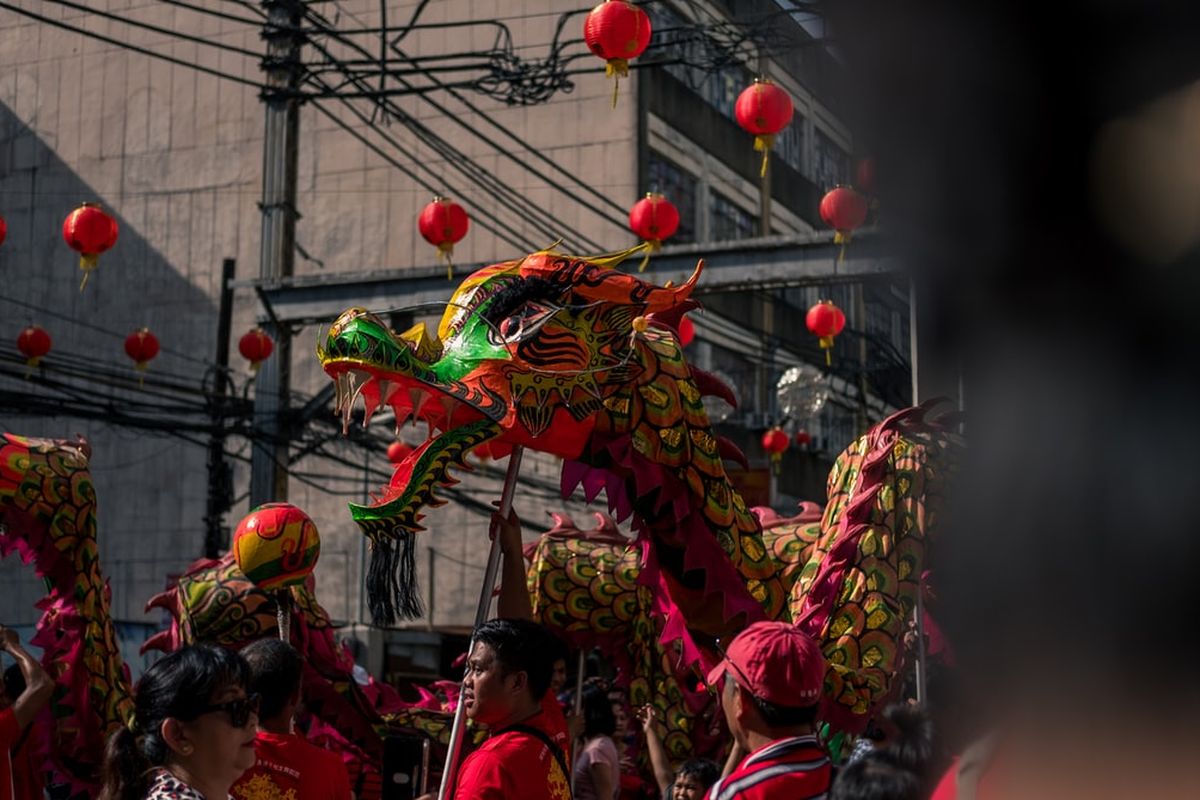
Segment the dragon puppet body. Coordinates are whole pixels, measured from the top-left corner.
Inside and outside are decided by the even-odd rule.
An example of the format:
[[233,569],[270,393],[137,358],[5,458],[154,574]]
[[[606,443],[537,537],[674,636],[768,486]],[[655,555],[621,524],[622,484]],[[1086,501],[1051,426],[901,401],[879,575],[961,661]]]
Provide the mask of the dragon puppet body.
[[[88,468],[90,449],[85,441],[35,439],[0,433],[0,555],[16,554],[46,580],[47,596],[37,605],[43,612],[31,643],[43,649],[42,662],[56,682],[56,692],[31,742],[54,782],[68,787],[69,796],[96,796],[105,742],[112,731],[133,717],[128,667],[123,663],[111,614],[109,588],[101,570],[96,535],[96,499]],[[304,694],[309,738],[343,754],[359,798],[379,798],[383,738],[390,734],[420,732],[444,741],[449,725],[448,707],[458,687],[446,687],[446,697],[415,686],[410,697],[368,678],[362,684],[353,678],[353,659],[335,640],[329,618],[314,597],[311,584],[292,587],[292,643],[305,655]],[[174,620],[168,629],[146,641],[143,650],[170,651],[190,642],[207,641],[236,649],[256,639],[277,635],[275,599],[243,576],[231,554],[222,559],[196,561],[163,593],[151,599],[147,607],[168,610]]]
[[675,326],[697,303],[691,297],[703,265],[683,284],[658,287],[613,268],[628,252],[591,260],[543,252],[477,270],[456,289],[434,336],[421,324],[399,335],[365,309],[349,309],[331,326],[317,353],[336,386],[339,409],[347,422],[358,399],[364,404],[364,424],[380,406],[391,406],[399,425],[411,417],[428,421],[433,436],[401,462],[373,505],[351,505],[351,513],[372,545],[371,608],[378,621],[418,612],[411,545],[426,506],[440,504],[434,488],[451,485],[470,450],[486,443],[493,454],[516,444],[562,457],[563,496],[581,486],[588,503],[604,492],[609,510],[619,520],[631,519],[635,542],[619,542],[609,534],[586,537],[545,536],[535,552],[530,582],[537,618],[579,644],[603,646],[628,668],[632,703],[652,702],[666,712],[668,745],[678,756],[703,743],[704,727],[693,722],[712,699],[693,677],[718,660],[718,644],[759,618],[791,621],[821,640],[830,663],[821,717],[838,730],[859,731],[892,690],[903,661],[902,635],[917,595],[925,537],[934,523],[942,483],[954,460],[955,437],[919,408],[902,412],[873,427],[843,453],[829,477],[829,502],[820,516],[812,506],[797,519],[760,521],[729,483],[723,460],[745,458],[711,429],[701,400],[708,394],[734,401],[728,386],[686,363]]

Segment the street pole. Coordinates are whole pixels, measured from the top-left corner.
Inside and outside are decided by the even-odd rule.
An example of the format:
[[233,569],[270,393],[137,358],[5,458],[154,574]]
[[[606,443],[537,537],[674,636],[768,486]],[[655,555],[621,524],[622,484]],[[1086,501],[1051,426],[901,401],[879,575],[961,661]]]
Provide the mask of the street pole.
[[[441,784],[437,796],[439,800],[449,800],[455,785],[456,772],[459,765],[466,723],[464,698],[460,687]],[[468,651],[468,673],[470,669],[469,659],[475,645],[475,632],[489,617],[501,555],[499,533],[492,538]],[[510,513],[523,454],[522,446],[515,446],[511,453],[497,513],[502,518],[507,519]]]
[[218,313],[218,324],[214,376],[210,406],[213,431],[210,437],[207,462],[208,480],[208,491],[205,522],[206,529],[204,550],[206,558],[219,558],[229,546],[229,532],[224,522],[224,514],[230,507],[232,495],[232,474],[224,458],[226,401],[226,390],[229,383],[228,364],[231,327],[233,291],[231,285],[235,272],[235,260],[225,259],[222,265],[222,274]]
[[[299,106],[298,91],[302,68],[300,53],[303,4],[300,0],[262,0],[268,16],[262,34],[268,45],[263,64],[267,82],[262,97],[265,107],[260,275],[264,286],[274,286],[294,271]],[[264,326],[276,345],[275,358],[264,360],[255,382],[255,438],[252,454],[250,506],[287,498],[288,447],[282,419],[286,411],[290,380],[290,330],[272,320]]]

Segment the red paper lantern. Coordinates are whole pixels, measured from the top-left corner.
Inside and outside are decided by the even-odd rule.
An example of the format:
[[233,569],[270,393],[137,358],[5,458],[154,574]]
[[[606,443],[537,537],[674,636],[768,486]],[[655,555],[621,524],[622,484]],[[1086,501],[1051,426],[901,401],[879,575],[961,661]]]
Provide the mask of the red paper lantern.
[[418,218],[418,227],[421,234],[428,242],[438,248],[439,256],[446,261],[448,280],[453,278],[453,264],[451,259],[454,245],[465,237],[469,227],[469,217],[460,205],[444,197],[437,197],[425,206]]
[[31,368],[38,366],[41,359],[48,354],[52,346],[52,340],[48,333],[39,326],[30,324],[17,337],[17,347],[26,358],[27,366]]
[[91,272],[96,268],[99,255],[111,248],[118,239],[118,226],[117,221],[103,211],[99,204],[85,203],[68,215],[63,224],[63,237],[68,246],[80,254],[80,267],[84,274],[80,286],[81,291],[85,287]]
[[0,215],[0,245],[6,240],[7,232],[7,224],[5,219]]
[[776,135],[790,124],[794,113],[792,101],[786,92],[766,79],[756,79],[754,84],[742,91],[735,104],[735,116],[739,125],[746,131],[755,136],[754,149],[762,153],[761,176],[765,178],[768,164],[769,153]]
[[612,103],[615,109],[619,87],[619,79],[629,75],[629,60],[643,54],[651,38],[652,29],[649,17],[642,9],[624,0],[608,0],[599,4],[589,13],[584,22],[583,33],[586,44],[595,55],[606,60],[606,75],[614,80],[614,89]]
[[856,190],[840,185],[827,193],[821,201],[819,209],[821,219],[835,231],[835,243],[844,244],[849,242],[853,231],[865,222],[869,208],[866,198]]
[[126,353],[135,363],[136,368],[139,372],[143,372],[147,369],[148,363],[156,357],[160,348],[159,342],[153,333],[144,327],[130,334],[125,340],[124,347]]
[[662,241],[676,233],[680,223],[680,215],[675,206],[661,193],[648,193],[631,208],[629,216],[630,229],[648,244],[648,250],[639,267],[639,272],[644,271],[650,254],[661,249]]
[[257,373],[262,361],[270,357],[273,351],[273,341],[269,335],[260,328],[256,327],[242,336],[238,345],[240,354],[250,362],[251,369]]
[[678,330],[680,345],[686,347],[695,339],[695,327],[693,322],[685,316],[680,322]]
[[387,449],[387,457],[390,463],[395,464],[401,463],[404,459],[413,449],[404,442],[398,440],[391,443]]
[[801,430],[794,435],[795,445],[799,448],[807,447],[812,441],[811,435],[805,431]]
[[819,337],[819,345],[825,352],[827,365],[831,364],[831,350],[833,346],[835,337],[844,329],[846,320],[843,312],[830,300],[822,300],[809,309],[806,316],[806,325],[809,331]]
[[764,433],[761,441],[763,449],[767,452],[774,470],[778,473],[784,452],[788,449],[790,441],[788,436],[780,427],[774,427]]

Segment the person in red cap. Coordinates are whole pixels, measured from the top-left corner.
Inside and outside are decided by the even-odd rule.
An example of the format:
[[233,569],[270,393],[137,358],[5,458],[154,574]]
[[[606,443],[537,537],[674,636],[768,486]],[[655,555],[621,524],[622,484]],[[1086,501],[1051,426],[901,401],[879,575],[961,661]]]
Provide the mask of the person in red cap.
[[722,661],[709,673],[707,683],[715,687],[723,681],[721,700],[728,726],[737,744],[748,754],[729,775],[712,785],[706,800],[764,800],[771,798],[794,800],[822,797],[830,788],[831,764],[813,731],[827,664],[816,642],[795,627],[781,622],[762,621],[750,625],[731,642]]

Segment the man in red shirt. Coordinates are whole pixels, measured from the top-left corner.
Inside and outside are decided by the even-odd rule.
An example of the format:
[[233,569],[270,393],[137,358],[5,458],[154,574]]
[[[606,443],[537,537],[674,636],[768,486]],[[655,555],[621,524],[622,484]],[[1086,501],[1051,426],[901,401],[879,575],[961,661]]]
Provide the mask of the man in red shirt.
[[240,777],[229,792],[237,800],[349,800],[351,795],[346,767],[339,755],[312,745],[293,731],[294,716],[301,703],[301,680],[303,664],[300,654],[289,644],[277,639],[263,639],[248,645],[241,652],[252,669],[249,692],[260,695],[259,728],[255,743],[256,763]]
[[709,686],[723,682],[722,708],[735,742],[747,755],[729,775],[711,786],[706,800],[802,800],[824,796],[830,787],[831,771],[830,761],[814,735],[814,725],[827,665],[817,643],[792,625],[765,621],[752,624],[735,638],[725,652],[725,658],[708,675]]
[[53,681],[38,662],[21,646],[17,632],[0,625],[0,648],[7,652],[16,661],[26,685],[9,707],[0,710],[0,800],[23,800],[16,795],[11,751],[22,741],[23,731],[27,730],[42,707],[49,701],[54,685]]
[[493,619],[477,628],[462,689],[466,716],[476,724],[488,727],[492,734],[459,768],[453,800],[570,800],[569,776],[562,747],[553,740],[561,732],[542,708],[549,687],[555,649],[552,637],[540,626],[526,619]]

